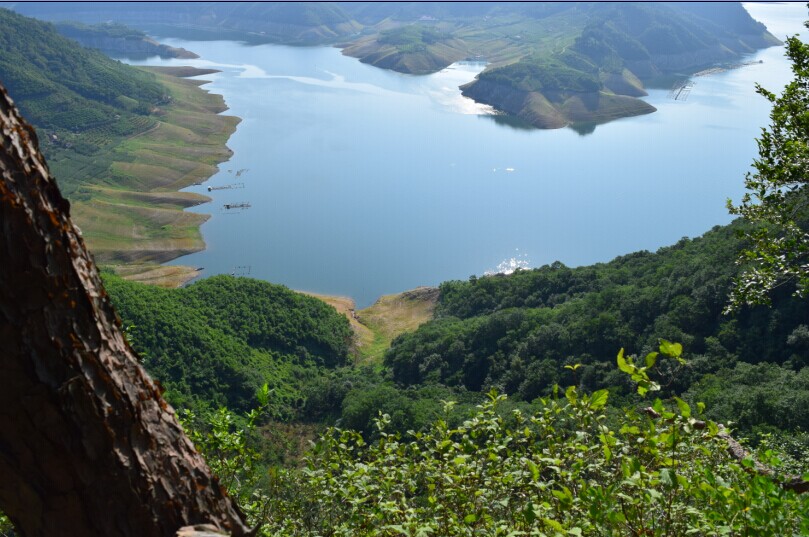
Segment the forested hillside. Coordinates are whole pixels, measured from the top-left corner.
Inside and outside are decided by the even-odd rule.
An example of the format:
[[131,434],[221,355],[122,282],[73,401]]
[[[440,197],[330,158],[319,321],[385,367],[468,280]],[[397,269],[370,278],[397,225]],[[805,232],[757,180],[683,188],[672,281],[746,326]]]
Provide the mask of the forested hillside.
[[774,297],[773,307],[746,308],[734,315],[723,314],[742,243],[736,234],[745,226],[739,221],[655,252],[636,252],[603,264],[574,268],[556,264],[503,276],[489,276],[442,283],[436,319],[396,339],[384,357],[384,368],[353,367],[348,356],[351,334],[345,319],[319,301],[261,281],[223,277],[205,279],[185,289],[165,290],[124,281],[111,275],[105,279],[111,296],[149,371],[166,386],[171,402],[189,408],[223,405],[244,410],[256,405],[255,391],[266,381],[274,390],[273,411],[278,419],[319,423],[339,423],[374,435],[373,421],[380,410],[392,416],[392,428],[402,431],[424,427],[441,412],[441,400],[456,400],[467,410],[492,389],[526,403],[551,394],[555,385],[576,385],[585,390],[610,389],[614,402],[632,401],[632,382],[614,367],[616,351],[642,356],[657,348],[661,339],[682,342],[688,366],[665,367],[655,372],[664,396],[681,395],[689,400],[710,402],[708,415],[723,422],[732,421],[745,432],[809,430],[809,303],[782,287]]
[[[105,137],[130,135],[148,129],[156,124],[149,115],[153,107],[167,98],[167,92],[156,80],[154,75],[124,65],[95,50],[86,49],[74,41],[60,36],[51,24],[20,16],[5,9],[0,9],[0,23],[4,29],[0,37],[0,74],[2,81],[26,117],[38,128],[46,155],[52,158],[57,151],[68,149],[84,154],[90,154],[99,150]],[[65,177],[61,186],[69,193],[74,190],[79,179],[75,177]]]
[[[573,269],[557,264],[504,276],[473,278],[468,281],[442,283],[437,319],[395,340],[385,359],[394,379],[404,386],[431,382],[478,392],[493,388],[526,401],[549,394],[555,384],[577,384],[589,390],[608,388],[620,395],[631,391],[623,375],[613,367],[617,349],[642,356],[656,348],[660,339],[681,342],[689,359],[688,367],[660,373],[665,395],[688,393],[695,401],[709,395],[716,404],[709,407],[715,418],[739,422],[747,429],[767,424],[786,430],[809,428],[809,368],[809,339],[809,302],[791,296],[788,286],[778,290],[772,307],[747,308],[732,316],[724,314],[741,244],[735,233],[744,226],[740,221],[728,227],[718,227],[694,240],[685,239],[656,253],[642,252],[622,256],[608,263]],[[760,383],[755,392],[749,390],[751,369],[758,372]]]
[[145,367],[167,389],[166,396],[173,405],[198,409],[226,406],[236,410],[246,411],[257,405],[256,394],[266,382],[271,391],[274,410],[280,418],[289,418],[302,405],[300,392],[307,381],[327,370],[346,364],[351,333],[346,318],[321,301],[263,281],[223,276],[209,278],[180,289],[165,289],[127,281],[110,274],[105,274],[105,285],[135,347],[141,354]]
[[147,58],[153,56],[159,56],[163,58],[170,58],[174,57],[188,59],[199,58],[196,54],[189,51],[161,44],[149,37],[143,32],[121,24],[109,23],[90,25],[74,22],[65,21],[56,23],[55,27],[61,35],[77,41],[87,48],[96,49],[115,58]]

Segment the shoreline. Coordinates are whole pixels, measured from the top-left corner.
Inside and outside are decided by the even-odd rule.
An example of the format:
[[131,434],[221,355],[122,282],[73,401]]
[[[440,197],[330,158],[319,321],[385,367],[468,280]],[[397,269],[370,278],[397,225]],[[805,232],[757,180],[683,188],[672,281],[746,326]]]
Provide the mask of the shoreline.
[[439,296],[439,289],[435,287],[420,286],[416,288],[398,293],[380,296],[373,304],[360,310],[356,310],[356,304],[352,298],[338,295],[331,295],[295,290],[295,292],[316,298],[332,306],[340,313],[347,317],[354,333],[352,349],[356,365],[379,365],[385,352],[396,337],[404,333],[413,331],[432,318]]
[[114,156],[107,174],[119,178],[112,187],[94,186],[87,190],[92,192],[92,204],[78,202],[75,213],[98,264],[112,269],[123,277],[166,287],[179,287],[200,276],[202,272],[195,268],[164,263],[207,248],[199,226],[210,218],[209,214],[190,212],[185,209],[211,201],[207,195],[181,191],[191,185],[208,181],[233,154],[227,143],[241,121],[240,117],[222,114],[228,110],[223,96],[202,88],[211,81],[187,78],[219,72],[215,69],[203,69],[187,66],[144,66],[139,68],[155,74],[171,96],[171,102],[167,105],[156,107],[152,115],[159,121],[154,128],[121,141],[113,150]]

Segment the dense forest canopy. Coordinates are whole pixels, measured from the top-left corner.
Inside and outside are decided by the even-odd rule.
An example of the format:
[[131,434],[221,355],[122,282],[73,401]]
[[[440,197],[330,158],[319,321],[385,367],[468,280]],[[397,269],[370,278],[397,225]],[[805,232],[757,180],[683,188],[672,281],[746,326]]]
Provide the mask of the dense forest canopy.
[[5,28],[0,37],[0,71],[5,85],[20,103],[23,111],[29,119],[41,128],[77,131],[114,122],[114,115],[134,112],[147,115],[153,105],[165,96],[164,91],[151,75],[122,64],[98,52],[84,48],[74,41],[58,35],[51,24],[20,16],[5,9],[0,9],[0,23]]
[[183,407],[201,408],[225,406],[245,412],[256,405],[256,394],[265,382],[269,384],[277,410],[283,418],[298,406],[302,382],[323,369],[346,365],[351,335],[347,319],[322,301],[263,281],[225,276],[207,278],[182,289],[165,289],[126,281],[111,274],[105,274],[105,285],[136,349],[141,352],[144,365],[166,388],[166,396],[171,403]]

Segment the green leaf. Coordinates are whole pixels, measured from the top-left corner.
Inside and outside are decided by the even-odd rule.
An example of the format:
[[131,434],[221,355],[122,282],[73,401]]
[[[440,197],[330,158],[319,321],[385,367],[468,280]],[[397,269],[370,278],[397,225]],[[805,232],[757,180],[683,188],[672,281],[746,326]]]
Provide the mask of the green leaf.
[[622,348],[619,352],[617,358],[617,363],[620,370],[626,373],[633,374],[636,368],[632,364],[628,363],[624,356],[624,349]]
[[657,352],[650,352],[645,358],[645,362],[647,370],[648,369],[652,368],[655,364],[659,353]]
[[565,392],[565,396],[571,404],[575,404],[577,400],[576,389],[574,386],[569,386]]
[[680,358],[682,353],[682,345],[679,343],[672,343],[666,340],[662,339],[660,343],[659,349],[661,353],[674,358]]
[[691,418],[691,409],[689,405],[683,400],[675,396],[674,399],[679,409],[681,415],[685,418]]
[[603,389],[595,392],[591,395],[591,402],[589,406],[590,410],[598,410],[602,408],[606,405],[608,399],[609,393],[607,389]]
[[264,384],[256,393],[256,398],[261,406],[267,406],[269,403],[269,397],[270,391],[268,383],[264,383]]
[[538,481],[539,479],[539,475],[540,475],[538,466],[532,461],[530,460],[526,460],[526,463],[532,475],[532,477],[534,481]]
[[525,519],[528,524],[532,524],[536,519],[536,513],[533,507],[533,504],[529,502],[528,504],[522,512]]
[[474,523],[477,519],[477,518],[476,514],[472,513],[470,513],[464,517],[464,522],[468,524],[470,524]]

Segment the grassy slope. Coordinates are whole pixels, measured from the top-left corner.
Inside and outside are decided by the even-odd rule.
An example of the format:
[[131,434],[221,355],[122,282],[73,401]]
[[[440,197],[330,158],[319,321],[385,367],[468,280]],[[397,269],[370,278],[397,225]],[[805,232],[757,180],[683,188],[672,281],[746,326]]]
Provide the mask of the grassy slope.
[[[0,79],[29,121],[36,127],[42,150],[63,193],[71,202],[72,214],[99,263],[146,263],[155,264],[205,247],[198,229],[207,216],[184,212],[184,209],[207,200],[204,196],[176,191],[215,173],[216,165],[231,156],[225,144],[239,119],[218,115],[226,109],[223,98],[198,88],[203,82],[177,78],[211,72],[185,68],[161,69],[142,69],[130,67],[58,34],[56,26],[0,9],[0,21],[6,30],[0,34]],[[144,279],[173,284],[188,277],[188,269],[149,273]]]
[[[181,79],[150,68],[172,95],[172,103],[162,108],[157,126],[147,132],[114,142],[100,155],[94,155],[94,160],[104,164],[89,170],[89,179],[73,196],[73,214],[98,262],[108,264],[148,264],[161,262],[205,248],[198,227],[208,216],[183,211],[188,207],[207,201],[206,197],[177,190],[206,179],[216,171],[216,165],[229,157],[231,153],[225,144],[238,122],[236,117],[219,115],[225,108],[222,97],[200,89],[201,81]],[[54,171],[58,174],[61,169],[82,166],[83,162],[71,159],[71,155],[63,154],[52,160]],[[176,283],[176,271],[163,284]],[[152,272],[149,281],[160,282],[153,277],[160,274]]]
[[352,349],[357,365],[379,365],[385,352],[396,337],[402,334],[415,331],[418,327],[432,319],[438,299],[438,288],[420,287],[403,293],[382,296],[370,307],[357,311],[354,301],[347,297],[324,295],[305,292],[304,294],[320,299],[333,307],[347,318],[354,333],[354,342]]
[[401,334],[415,331],[419,326],[432,319],[434,310],[438,300],[438,288],[420,287],[416,289],[398,294],[381,296],[373,305],[358,312],[358,321],[370,329],[373,339],[364,343],[359,350],[360,363],[379,363],[393,340]]

